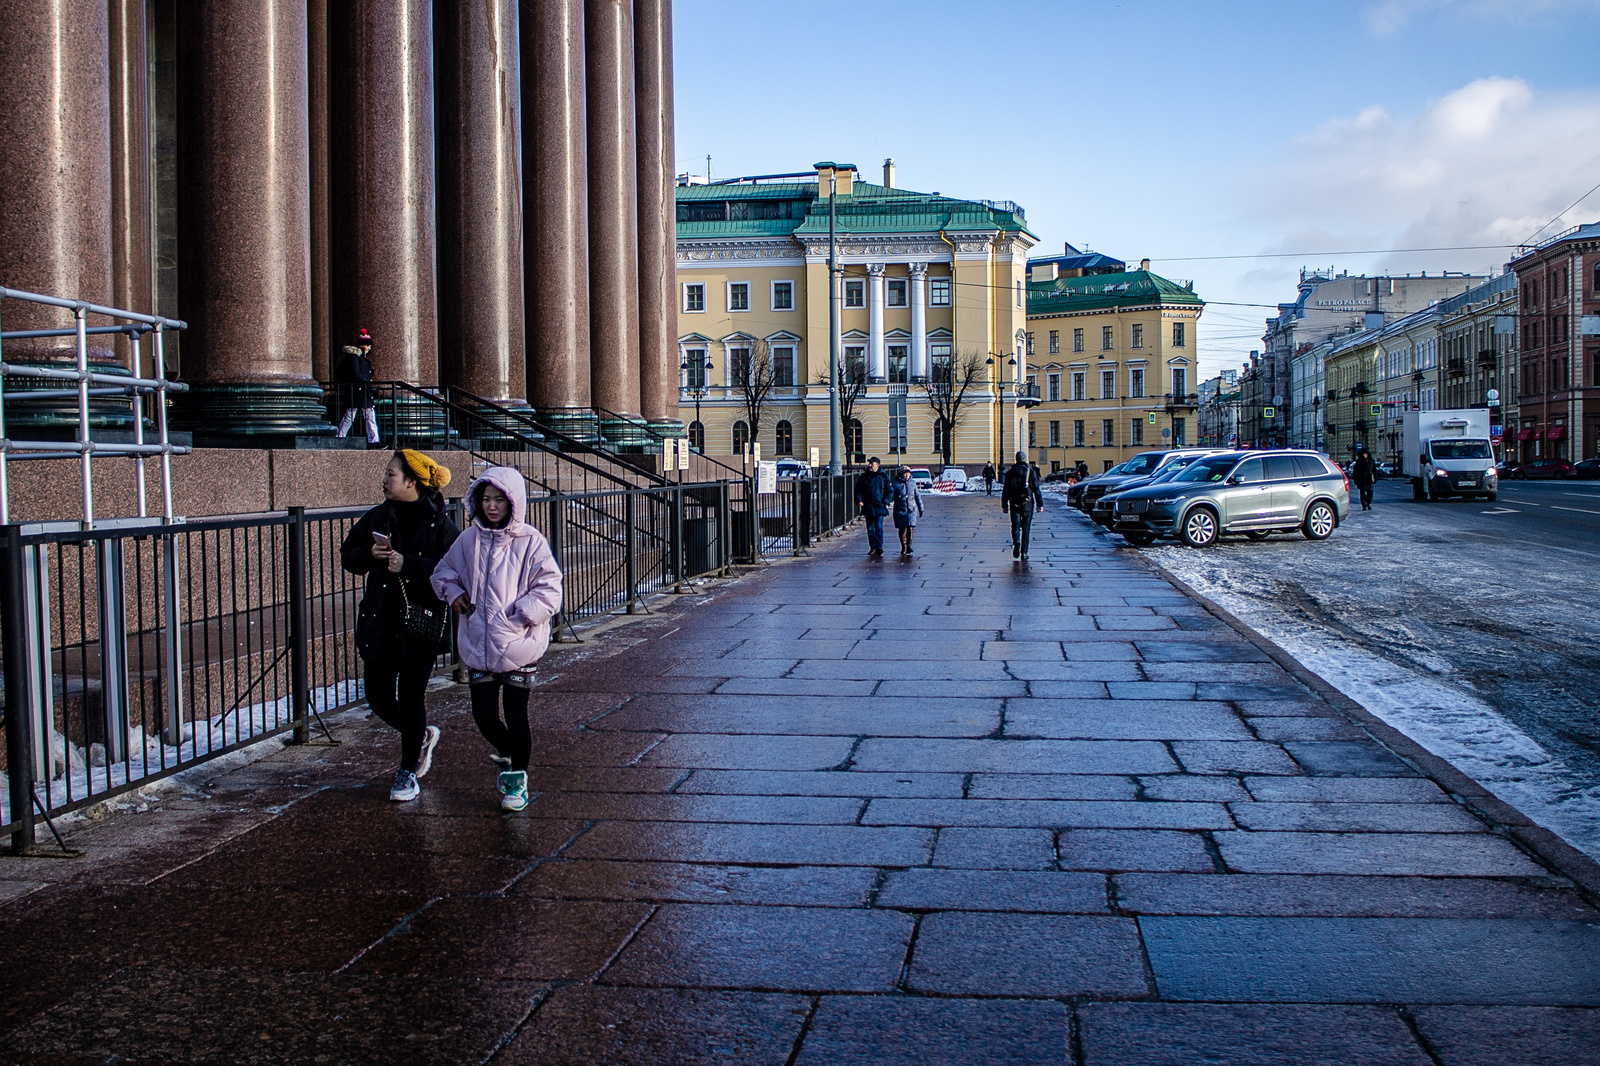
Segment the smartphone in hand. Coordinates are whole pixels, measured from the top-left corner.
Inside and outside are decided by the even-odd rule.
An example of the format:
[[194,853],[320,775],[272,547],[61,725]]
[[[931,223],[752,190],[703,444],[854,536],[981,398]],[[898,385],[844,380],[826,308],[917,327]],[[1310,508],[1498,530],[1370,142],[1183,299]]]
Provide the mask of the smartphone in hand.
[[376,546],[386,550],[391,548],[390,539],[386,534],[379,532],[373,532],[372,536]]

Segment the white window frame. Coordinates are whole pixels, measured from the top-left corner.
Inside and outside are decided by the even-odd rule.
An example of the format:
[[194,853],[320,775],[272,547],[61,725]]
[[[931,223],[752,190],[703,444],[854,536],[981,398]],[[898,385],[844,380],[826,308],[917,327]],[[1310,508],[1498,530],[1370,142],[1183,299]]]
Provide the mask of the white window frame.
[[1086,401],[1088,397],[1086,377],[1086,371],[1073,371],[1071,379],[1071,400],[1076,401]]
[[1047,354],[1059,354],[1059,330],[1050,330],[1048,333],[1048,345]]
[[[928,280],[928,307],[951,307],[953,278],[946,276],[930,276]],[[941,292],[943,299],[939,298]]]
[[[786,340],[776,344],[769,344],[769,349],[775,388],[781,388],[788,389],[797,387],[800,375],[797,363],[797,346],[792,342]],[[778,355],[779,351],[787,351],[790,367],[791,381],[787,383],[778,383]]]
[[[682,288],[682,297],[681,301],[682,313],[689,314],[706,314],[705,290],[706,286],[704,282],[684,282]],[[690,306],[690,295],[694,290],[698,290],[700,307],[696,309]]]
[[[1101,369],[1100,374],[1100,400],[1116,399],[1116,373],[1114,369]],[[1108,389],[1108,375],[1110,375]]]
[[[751,283],[746,280],[730,280],[725,283],[725,307],[728,313],[732,314],[749,313],[751,309],[750,291]],[[743,286],[745,295],[745,308],[734,308],[732,299],[734,286]]]
[[[867,303],[867,289],[866,278],[847,278],[842,280],[841,287],[841,306],[846,309],[855,308],[865,308]],[[857,286],[862,300],[858,303],[850,303],[849,300],[852,286]]]
[[[788,313],[796,310],[796,282],[791,279],[774,279],[769,284],[769,307],[771,311],[779,313]],[[778,307],[776,297],[779,286],[788,286],[789,307]]]
[[1061,402],[1061,373],[1050,373],[1046,375],[1046,397],[1048,402]]
[[[889,277],[885,279],[884,290],[885,308],[898,308],[909,307],[910,278]],[[901,298],[897,303],[894,298],[897,288]]]
[[1061,447],[1060,420],[1050,420],[1048,423],[1048,447],[1055,448]]
[[1144,327],[1142,323],[1135,323],[1130,325],[1130,349],[1143,349]]
[[1147,396],[1146,390],[1145,371],[1144,367],[1132,367],[1129,369],[1130,379],[1129,386],[1130,390],[1129,399],[1143,398]]
[[1172,323],[1173,327],[1172,336],[1172,347],[1179,348],[1187,347],[1187,321],[1176,321]]
[[1100,351],[1110,351],[1114,350],[1114,326],[1102,326],[1101,347]]
[[1075,353],[1080,353],[1085,351],[1086,341],[1084,327],[1073,328],[1073,344],[1072,351]]

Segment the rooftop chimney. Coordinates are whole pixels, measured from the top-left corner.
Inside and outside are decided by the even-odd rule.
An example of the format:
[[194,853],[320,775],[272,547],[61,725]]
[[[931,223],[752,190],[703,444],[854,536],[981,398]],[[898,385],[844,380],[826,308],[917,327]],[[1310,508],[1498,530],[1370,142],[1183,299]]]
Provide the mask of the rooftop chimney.
[[893,157],[885,159],[883,166],[883,185],[888,188],[895,188],[895,180],[896,170]]
[[1150,259],[1145,258],[1140,260],[1139,270],[1148,272],[1150,269]]
[[1054,261],[1035,263],[1030,266],[1030,280],[1036,283],[1040,283],[1056,280],[1058,276],[1058,264]]

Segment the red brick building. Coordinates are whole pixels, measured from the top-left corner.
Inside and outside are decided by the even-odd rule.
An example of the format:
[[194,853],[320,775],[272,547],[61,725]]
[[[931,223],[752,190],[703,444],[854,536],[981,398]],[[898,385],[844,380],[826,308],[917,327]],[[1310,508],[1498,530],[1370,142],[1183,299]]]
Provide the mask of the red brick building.
[[1514,436],[1515,456],[1523,461],[1544,457],[1557,457],[1575,461],[1600,455],[1600,222],[1576,227],[1524,252],[1509,264],[1518,279],[1520,362],[1517,431]]

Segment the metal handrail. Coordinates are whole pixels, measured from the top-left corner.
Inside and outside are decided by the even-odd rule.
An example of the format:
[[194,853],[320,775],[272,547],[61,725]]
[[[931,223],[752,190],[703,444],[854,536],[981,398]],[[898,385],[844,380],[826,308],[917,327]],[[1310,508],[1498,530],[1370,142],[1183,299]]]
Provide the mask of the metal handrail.
[[[457,386],[444,386],[445,395],[459,395],[471,403],[493,411],[497,414],[532,428],[545,437],[557,440],[563,445],[562,449],[544,448],[549,452],[566,458],[571,450],[601,458],[609,462],[619,462],[615,455],[593,445],[553,429],[538,420],[495,401],[479,396]],[[622,464],[659,484],[665,484],[666,480],[648,471],[626,464]],[[479,416],[479,420],[498,429],[504,428],[498,424]]]
[[[600,416],[617,421],[627,421],[656,440],[663,443],[671,438],[650,427],[646,421],[630,419],[595,404],[591,409]],[[742,468],[732,466],[701,452],[697,453],[703,461],[728,472],[736,479],[744,479],[750,476],[749,472]]]

